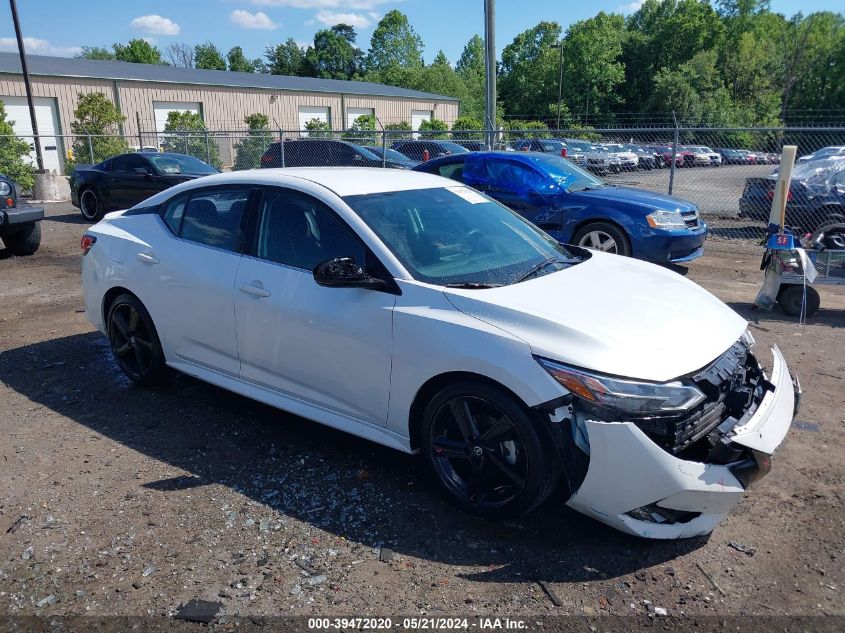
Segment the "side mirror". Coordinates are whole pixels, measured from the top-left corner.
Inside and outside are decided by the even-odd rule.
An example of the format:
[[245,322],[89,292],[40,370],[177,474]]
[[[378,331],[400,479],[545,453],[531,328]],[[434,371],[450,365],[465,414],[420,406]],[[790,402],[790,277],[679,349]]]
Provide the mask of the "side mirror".
[[313,274],[316,284],[327,287],[355,287],[375,289],[382,289],[387,285],[383,280],[372,277],[365,272],[363,268],[356,263],[352,257],[335,257],[319,264],[313,269]]

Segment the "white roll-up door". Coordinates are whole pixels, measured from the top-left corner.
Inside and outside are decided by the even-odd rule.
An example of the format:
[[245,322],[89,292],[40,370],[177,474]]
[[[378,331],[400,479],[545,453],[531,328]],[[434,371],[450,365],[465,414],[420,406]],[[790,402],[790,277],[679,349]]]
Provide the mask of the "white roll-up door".
[[322,122],[330,125],[330,112],[329,107],[315,106],[300,106],[298,109],[298,114],[299,130],[305,130],[306,122],[316,119]]
[[374,108],[347,108],[346,117],[347,115],[346,127],[347,129],[351,127],[358,117],[363,116],[370,116],[374,115]]
[[[33,100],[39,134],[44,168],[61,172],[64,164],[64,151],[61,145],[61,139],[53,135],[60,132],[56,99],[36,96]],[[0,96],[0,100],[4,103],[8,121],[13,121],[12,126],[15,134],[30,143],[32,150],[30,154],[30,161],[33,166],[37,165],[32,126],[26,97],[12,96]]]
[[411,117],[411,121],[412,129],[415,131],[419,130],[420,124],[425,121],[430,121],[432,118],[432,111],[428,110],[412,110]]
[[160,133],[164,131],[167,121],[168,116],[170,112],[189,112],[202,115],[202,104],[198,102],[158,102],[154,101],[153,105],[156,127],[156,131]]

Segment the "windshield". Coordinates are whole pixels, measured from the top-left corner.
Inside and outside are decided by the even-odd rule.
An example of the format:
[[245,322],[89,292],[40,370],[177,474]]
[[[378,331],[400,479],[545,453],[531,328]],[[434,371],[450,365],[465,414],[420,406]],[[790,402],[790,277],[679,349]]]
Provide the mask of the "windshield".
[[560,141],[550,140],[540,140],[539,142],[544,152],[560,153],[563,149],[567,147],[566,144]]
[[207,164],[192,156],[184,155],[156,154],[158,155],[144,154],[148,159],[161,174],[181,174],[202,175],[219,173],[215,168]]
[[549,265],[537,274],[549,273],[583,259],[582,255],[568,249],[514,212],[470,188],[458,184],[455,186],[348,196],[343,199],[370,227],[416,280],[439,285],[473,285],[488,286],[509,285],[519,281],[537,265],[549,260]]
[[534,162],[560,186],[566,190],[572,192],[598,188],[606,185],[602,180],[565,159],[554,155],[535,154],[530,156],[530,160]]

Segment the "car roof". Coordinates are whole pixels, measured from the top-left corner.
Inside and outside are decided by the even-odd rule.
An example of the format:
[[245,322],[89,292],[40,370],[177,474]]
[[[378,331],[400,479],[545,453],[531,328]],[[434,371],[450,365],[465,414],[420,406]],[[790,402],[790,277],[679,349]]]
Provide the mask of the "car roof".
[[458,186],[455,181],[430,174],[403,169],[354,167],[295,167],[245,170],[215,174],[192,181],[188,186],[179,185],[180,191],[193,188],[193,186],[210,186],[232,184],[289,185],[289,178],[296,178],[316,184],[332,191],[340,197],[408,190]]

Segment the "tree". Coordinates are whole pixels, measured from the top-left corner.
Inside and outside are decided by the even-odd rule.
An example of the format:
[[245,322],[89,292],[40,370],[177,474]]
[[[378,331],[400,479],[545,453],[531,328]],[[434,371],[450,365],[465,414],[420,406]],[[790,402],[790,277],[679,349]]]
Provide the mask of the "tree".
[[272,135],[269,128],[269,120],[266,114],[254,113],[245,117],[244,121],[248,127],[247,136],[235,145],[236,154],[233,166],[234,170],[254,169],[260,167],[260,158],[272,140]]
[[125,119],[116,106],[101,92],[79,94],[77,107],[74,112],[74,120],[71,124],[71,130],[75,137],[72,146],[72,159],[67,162],[66,168],[69,174],[75,165],[81,163],[95,164],[113,156],[129,151],[127,142],[120,134],[119,126]]
[[171,66],[185,68],[192,68],[194,65],[194,48],[185,43],[171,43],[165,50],[164,54],[167,61]]
[[391,10],[381,19],[375,29],[371,38],[371,45],[367,55],[366,63],[368,70],[377,72],[386,70],[393,67],[410,68],[418,68],[423,66],[422,53],[423,43],[421,38],[414,30],[405,14],[397,10]]
[[115,56],[113,52],[104,47],[88,46],[82,46],[82,52],[75,56],[78,58],[96,60],[108,60],[112,61],[115,60]]
[[221,70],[225,71],[227,69],[226,62],[220,52],[214,44],[210,42],[196,45],[194,49],[194,59],[195,67],[199,69],[217,70]]
[[301,76],[304,64],[304,52],[293,38],[288,38],[285,42],[274,47],[267,47],[265,50],[265,55],[267,62],[267,71],[272,74],[278,75]]
[[[564,43],[564,71],[565,101],[570,111],[590,113],[597,112],[610,112],[621,100],[620,89],[625,79],[625,70],[622,60],[622,43],[625,38],[625,24],[622,15],[600,12],[592,18],[575,23],[569,28]],[[556,105],[546,111],[556,112]]]
[[547,124],[540,121],[530,121],[518,119],[511,119],[505,123],[506,135],[506,140],[514,140],[528,138],[534,139],[539,138],[551,138]]
[[456,71],[463,82],[466,89],[466,98],[461,103],[462,113],[483,119],[485,115],[485,89],[486,83],[485,48],[484,41],[478,35],[474,35],[466,44],[456,65]]
[[251,73],[260,72],[256,66],[255,60],[248,60],[245,56],[241,47],[239,46],[235,46],[229,50],[227,54],[228,70],[234,72],[240,72]]
[[221,168],[219,149],[214,139],[210,137],[200,114],[188,111],[169,111],[165,126],[162,146],[165,151],[185,154],[193,156],[210,164],[217,169]]
[[559,52],[550,47],[560,41],[561,27],[555,22],[541,22],[534,27],[519,34],[503,50],[500,71],[499,91],[510,115],[518,116],[543,117],[547,116],[549,103],[556,102],[557,96]]
[[367,145],[373,145],[377,143],[376,136],[377,123],[375,115],[363,115],[356,118],[348,129],[343,134],[343,138],[355,143]]
[[420,137],[427,139],[444,139],[448,138],[448,132],[449,128],[447,123],[438,119],[433,118],[429,120],[421,122],[419,127]]
[[309,120],[305,123],[304,127],[306,134],[309,138],[332,138],[332,133],[330,124],[317,118]]
[[315,34],[313,46],[309,47],[305,55],[305,75],[333,79],[352,79],[358,74],[361,62],[362,52],[354,46],[356,35],[353,27],[343,24],[338,24],[329,29],[319,31]]
[[18,184],[22,189],[27,190],[33,186],[33,169],[28,160],[30,153],[30,144],[26,141],[15,136],[13,128],[14,121],[8,121],[4,103],[0,100],[0,174],[6,175]]
[[162,60],[160,50],[142,39],[131,39],[126,45],[115,43],[113,47],[115,60],[133,63],[152,64],[156,64],[160,65],[166,63]]

